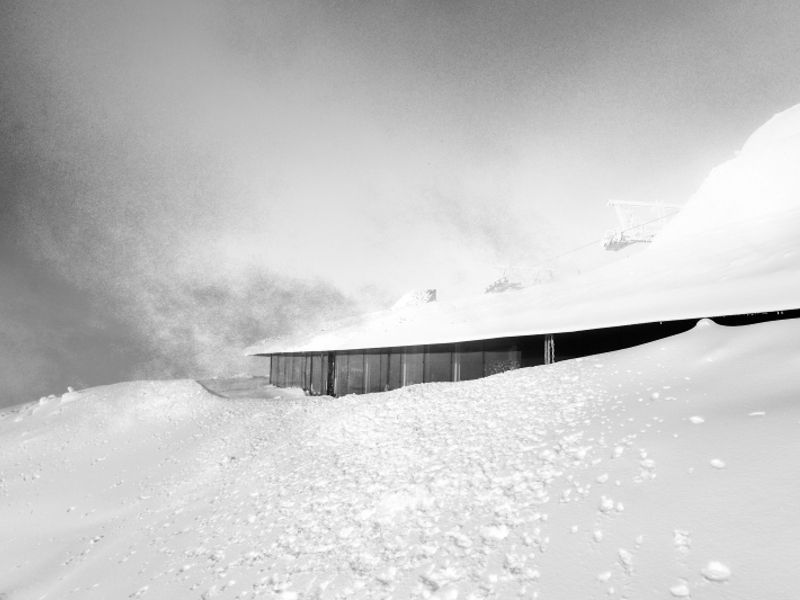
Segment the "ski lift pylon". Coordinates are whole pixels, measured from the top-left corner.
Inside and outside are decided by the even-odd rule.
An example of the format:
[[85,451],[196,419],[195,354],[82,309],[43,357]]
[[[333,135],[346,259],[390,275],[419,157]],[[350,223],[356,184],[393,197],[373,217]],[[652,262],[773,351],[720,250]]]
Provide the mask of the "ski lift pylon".
[[606,234],[603,240],[603,247],[610,251],[617,251],[636,243],[650,243],[666,222],[680,210],[681,206],[676,204],[618,200],[609,200],[608,205],[614,207],[620,227]]

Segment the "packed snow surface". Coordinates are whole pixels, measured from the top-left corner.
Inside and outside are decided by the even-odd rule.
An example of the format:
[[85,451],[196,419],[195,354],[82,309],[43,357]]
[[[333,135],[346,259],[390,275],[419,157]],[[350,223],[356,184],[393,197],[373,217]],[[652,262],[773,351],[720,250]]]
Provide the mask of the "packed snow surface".
[[751,136],[737,156],[714,169],[681,211],[644,252],[589,273],[569,279],[500,294],[489,294],[448,302],[437,302],[377,313],[333,325],[325,331],[299,334],[292,339],[266,340],[247,349],[248,354],[321,351],[430,344],[593,329],[639,323],[773,311],[800,308],[800,134],[800,104],[772,118]]
[[471,382],[423,384],[387,393],[339,398],[307,398],[296,390],[275,390],[273,399],[221,399],[190,381],[127,383],[73,392],[0,413],[0,597],[9,599],[173,598],[177,599],[492,598],[588,599],[593,598],[796,598],[800,545],[800,319],[731,329],[706,323],[683,335],[615,353],[510,372]]

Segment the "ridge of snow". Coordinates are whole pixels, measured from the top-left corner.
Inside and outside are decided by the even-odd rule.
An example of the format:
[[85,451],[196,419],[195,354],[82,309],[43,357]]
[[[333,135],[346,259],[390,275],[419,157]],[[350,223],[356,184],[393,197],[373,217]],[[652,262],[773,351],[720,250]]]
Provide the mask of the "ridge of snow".
[[732,159],[713,169],[704,182],[683,208],[664,228],[654,241],[654,247],[683,243],[681,237],[689,235],[701,235],[708,230],[724,228],[732,225],[745,230],[749,224],[757,235],[770,235],[769,229],[761,231],[758,224],[760,217],[798,211],[800,207],[800,149],[800,104],[773,117],[749,137],[739,153]]
[[800,103],[775,115],[753,133],[745,143],[742,149],[742,153],[754,152],[772,147],[800,136]]

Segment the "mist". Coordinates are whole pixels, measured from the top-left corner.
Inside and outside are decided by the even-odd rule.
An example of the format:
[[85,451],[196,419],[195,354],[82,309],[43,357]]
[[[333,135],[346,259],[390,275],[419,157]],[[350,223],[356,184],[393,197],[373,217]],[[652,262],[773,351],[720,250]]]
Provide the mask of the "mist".
[[566,249],[600,237],[614,222],[607,198],[682,201],[756,124],[800,97],[796,8],[791,4],[731,9],[723,2],[691,6],[621,2],[590,8],[582,3],[347,3],[75,2],[64,5],[7,1],[0,9],[1,130],[0,285],[0,403],[18,402],[65,389],[132,378],[193,377],[259,371],[258,363],[241,355],[246,344],[387,305],[409,288],[438,287],[442,297],[479,292],[508,265],[534,266]]

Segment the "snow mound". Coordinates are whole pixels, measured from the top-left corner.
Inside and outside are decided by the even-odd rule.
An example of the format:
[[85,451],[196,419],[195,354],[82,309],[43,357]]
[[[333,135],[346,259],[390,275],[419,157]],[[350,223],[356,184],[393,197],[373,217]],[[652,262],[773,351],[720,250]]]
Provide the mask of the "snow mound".
[[748,237],[748,230],[757,235],[769,235],[765,218],[800,210],[800,108],[800,104],[776,115],[752,134],[736,157],[713,169],[701,186],[677,216],[668,223],[654,242],[654,246],[677,243],[687,236],[701,236],[710,230],[729,229],[729,243],[741,235]]
[[707,318],[699,319],[695,327],[697,329],[704,329],[713,328],[719,326],[711,319]]
[[793,499],[800,497],[800,379],[800,319],[745,327],[699,327],[679,336],[619,352],[504,373],[477,381],[418,385],[382,394],[329,398],[305,397],[275,388],[273,398],[221,400],[192,382],[138,382],[81,391],[81,399],[61,405],[56,398],[0,414],[0,591],[12,600],[47,598],[450,598],[789,598],[794,592],[800,522]]

